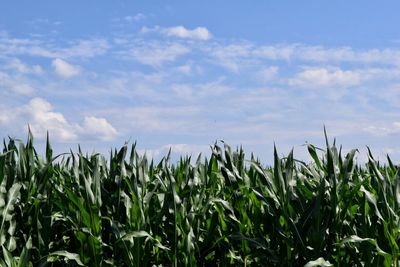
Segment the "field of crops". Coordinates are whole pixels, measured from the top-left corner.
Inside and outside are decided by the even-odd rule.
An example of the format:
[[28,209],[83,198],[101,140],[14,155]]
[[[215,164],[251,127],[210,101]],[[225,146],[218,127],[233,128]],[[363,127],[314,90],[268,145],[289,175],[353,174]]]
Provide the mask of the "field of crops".
[[53,155],[49,141],[44,156],[37,155],[31,134],[26,143],[10,139],[4,143],[0,159],[0,266],[305,266],[398,266],[399,254],[400,177],[398,168],[389,159],[384,166],[376,162],[370,152],[368,164],[361,166],[355,162],[356,149],[344,156],[338,148],[329,144],[322,150],[309,144],[310,164],[295,160],[292,153],[281,159],[275,149],[273,167],[262,166],[256,158],[245,156],[242,149],[233,150],[227,145],[214,145],[206,159],[200,157],[195,164],[188,157],[172,164],[168,154],[159,162],[155,163],[137,153],[134,145],[113,151],[109,157],[97,154],[68,153],[60,156]]

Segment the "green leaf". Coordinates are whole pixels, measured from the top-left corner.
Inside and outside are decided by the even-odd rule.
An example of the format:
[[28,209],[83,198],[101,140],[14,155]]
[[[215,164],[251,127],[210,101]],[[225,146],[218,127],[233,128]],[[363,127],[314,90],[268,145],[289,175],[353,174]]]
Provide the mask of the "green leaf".
[[67,251],[57,251],[50,253],[47,258],[47,261],[50,262],[56,262],[60,260],[61,257],[64,261],[72,261],[76,262],[79,266],[85,266],[82,262],[78,254],[69,252]]

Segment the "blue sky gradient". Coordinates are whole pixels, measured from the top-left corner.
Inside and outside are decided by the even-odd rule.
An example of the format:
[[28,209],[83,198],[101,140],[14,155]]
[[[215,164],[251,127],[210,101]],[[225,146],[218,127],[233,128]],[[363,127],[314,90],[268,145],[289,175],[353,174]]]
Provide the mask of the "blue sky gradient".
[[251,3],[227,1],[143,1],[137,4],[130,1],[70,1],[61,3],[52,1],[14,1],[3,4],[0,10],[0,136],[25,138],[29,123],[39,145],[43,145],[46,131],[49,130],[56,151],[62,152],[79,144],[86,150],[106,153],[113,147],[137,140],[140,150],[156,157],[164,154],[171,147],[174,154],[210,153],[209,147],[217,140],[224,140],[233,146],[242,145],[265,161],[270,163],[274,141],[282,153],[287,153],[293,146],[297,157],[307,159],[304,143],[310,142],[323,146],[323,125],[326,125],[329,135],[336,138],[346,151],[352,148],[360,148],[360,160],[366,160],[365,145],[370,146],[381,159],[388,152],[396,161],[400,160],[400,60],[399,3],[394,1],[337,1],[331,2],[255,1]]

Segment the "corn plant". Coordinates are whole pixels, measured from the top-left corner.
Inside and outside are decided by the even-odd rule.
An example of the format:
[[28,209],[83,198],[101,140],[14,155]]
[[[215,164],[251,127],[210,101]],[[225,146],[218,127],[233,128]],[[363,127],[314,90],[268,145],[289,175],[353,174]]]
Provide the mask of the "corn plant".
[[389,157],[384,165],[374,159],[372,152],[368,152],[368,163],[362,166],[356,162],[357,149],[343,155],[341,148],[330,144],[326,137],[326,147],[322,149],[308,144],[311,163],[295,160],[292,150],[286,157],[279,157],[276,147],[273,152],[274,161],[272,166],[264,166],[252,155],[247,159],[242,148],[233,150],[226,144],[214,144],[208,157],[199,156],[195,161],[189,156],[172,163],[169,153],[158,162],[137,153],[136,144],[112,150],[108,158],[100,154],[85,154],[80,150],[54,156],[48,137],[45,155],[37,155],[32,137],[30,133],[26,143],[16,139],[4,140],[0,161],[0,266],[399,266],[400,212],[400,170]]

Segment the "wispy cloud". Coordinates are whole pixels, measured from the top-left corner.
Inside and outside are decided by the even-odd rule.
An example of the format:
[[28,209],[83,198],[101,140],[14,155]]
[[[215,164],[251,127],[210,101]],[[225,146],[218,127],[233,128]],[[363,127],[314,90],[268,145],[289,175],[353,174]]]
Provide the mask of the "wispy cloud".
[[400,121],[396,121],[389,124],[381,123],[379,124],[381,125],[371,125],[364,128],[364,132],[365,131],[375,136],[384,136],[396,134],[400,134]]
[[0,87],[4,90],[13,92],[18,94],[25,95],[30,95],[34,93],[35,92],[35,88],[27,81],[22,77],[17,76],[17,77],[11,75],[3,72],[0,72]]
[[128,22],[135,22],[143,20],[146,18],[146,15],[145,15],[141,13],[138,13],[132,16],[125,16],[123,19]]
[[344,62],[367,63],[375,63],[391,65],[400,65],[400,50],[396,49],[373,49],[357,51],[349,47],[330,48],[326,48],[321,46],[310,46],[300,45],[296,46],[293,52],[294,57],[296,57],[302,60],[321,62]]
[[122,28],[125,26],[130,26],[133,24],[138,24],[143,21],[147,19],[148,16],[142,13],[138,13],[134,15],[128,15],[119,17],[115,17],[111,19],[113,26],[116,26]]
[[372,80],[387,80],[400,79],[400,69],[394,68],[369,68],[359,69],[354,67],[349,70],[344,70],[337,67],[309,67],[297,72],[293,78],[289,79],[289,84],[293,86],[299,86],[305,88],[324,88],[328,87],[332,88],[357,86],[365,82]]
[[289,45],[280,45],[260,46],[255,49],[252,53],[256,56],[272,60],[298,60],[312,62],[327,62],[334,63],[345,62],[377,64],[398,65],[400,64],[400,49],[379,49],[355,50],[350,47],[341,47],[329,48],[322,46],[310,46],[303,44],[291,44]]
[[244,67],[248,61],[252,59],[251,53],[252,45],[247,43],[243,44],[242,43],[238,44],[230,44],[226,45],[224,44],[214,43],[210,46],[205,46],[204,50],[209,56],[214,64],[219,65],[229,70],[234,72],[238,72],[240,68]]
[[157,66],[161,66],[162,64],[175,61],[177,58],[190,52],[190,48],[184,45],[177,43],[166,43],[152,42],[150,43],[144,42],[137,44],[126,52],[122,53],[131,58],[136,60],[141,63],[146,65]]
[[350,71],[344,71],[340,69],[335,69],[331,70],[324,68],[313,68],[304,70],[297,74],[294,78],[289,81],[289,84],[293,86],[299,86],[305,88],[311,88],[338,87],[345,87],[354,86],[360,84],[361,80],[360,74],[356,72]]
[[83,58],[90,58],[105,54],[110,47],[107,40],[99,38],[95,39],[78,40],[64,46],[59,45],[53,40],[45,40],[42,38],[12,38],[6,34],[0,37],[0,56],[24,56],[22,55],[50,58],[72,58],[76,57]]
[[320,63],[339,64],[343,63],[364,64],[374,64],[390,66],[400,66],[400,49],[380,49],[358,50],[348,47],[338,47],[332,48],[320,46],[311,46],[303,44],[286,44],[264,45],[256,45],[250,42],[239,42],[232,44],[225,44],[215,43],[205,49],[214,61],[214,63],[225,67],[230,70],[237,72],[240,67],[249,63],[259,62],[264,60],[275,61],[293,62],[316,63]]
[[40,65],[36,64],[30,66],[23,62],[19,59],[17,58],[13,58],[6,64],[5,64],[4,68],[14,70],[20,73],[27,74],[33,74],[40,75],[44,73],[44,71],[42,67]]
[[228,86],[223,83],[224,78],[222,77],[217,80],[205,83],[195,84],[173,84],[171,87],[172,90],[178,98],[183,98],[187,101],[197,101],[201,98],[218,97],[228,93],[234,89],[232,87]]

